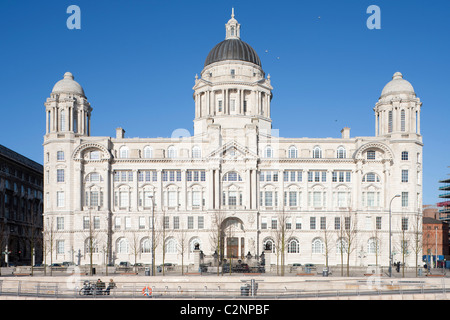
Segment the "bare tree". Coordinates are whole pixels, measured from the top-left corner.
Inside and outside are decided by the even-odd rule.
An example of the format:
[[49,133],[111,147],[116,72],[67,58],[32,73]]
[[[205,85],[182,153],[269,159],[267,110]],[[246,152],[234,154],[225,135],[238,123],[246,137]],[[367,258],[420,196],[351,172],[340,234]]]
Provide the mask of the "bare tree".
[[408,231],[409,227],[409,219],[407,216],[403,215],[401,218],[400,222],[399,231],[400,235],[399,244],[399,250],[401,254],[402,264],[402,277],[406,276],[405,275],[405,272],[406,258],[409,254],[410,240],[410,235]]
[[85,231],[83,235],[85,246],[85,251],[87,255],[88,253],[89,259],[89,269],[90,269],[89,273],[92,277],[93,273],[93,257],[94,253],[98,253],[99,249],[99,220],[92,216],[92,212],[90,208],[87,216],[83,217],[83,228]]
[[344,218],[344,228],[346,237],[348,242],[347,251],[347,276],[349,276],[350,257],[352,252],[354,251],[357,245],[356,241],[357,239],[357,216],[355,211],[354,213],[350,207],[347,214]]
[[291,238],[292,234],[292,228],[288,224],[290,218],[283,208],[278,214],[277,219],[277,228],[272,230],[274,234],[274,239],[276,244],[277,262],[277,275],[278,273],[278,266],[279,266],[278,262],[280,262],[280,275],[284,277],[285,271],[285,260],[286,248],[288,247],[288,243]]
[[181,267],[182,275],[184,275],[184,255],[187,250],[189,250],[189,244],[188,242],[186,229],[182,228],[177,232],[177,239],[179,251],[181,255]]
[[223,245],[223,223],[226,216],[224,212],[220,210],[216,210],[213,215],[212,220],[212,224],[210,236],[210,241],[212,246],[215,250],[217,254],[218,263],[217,270],[217,275],[220,275],[219,267],[222,263],[224,255],[223,250],[224,246]]
[[[45,258],[44,265],[44,274],[46,274],[47,256],[49,253],[50,257],[50,266],[53,264],[53,251],[55,250],[56,238],[57,238],[55,218],[54,216],[49,216],[46,218],[47,222],[44,231],[43,235],[44,237],[44,260]],[[50,271],[50,275],[52,275],[52,267],[50,267]]]
[[423,217],[422,216],[419,210],[415,216],[414,215],[414,220],[412,225],[413,231],[412,229],[413,235],[413,242],[411,246],[413,251],[415,255],[415,264],[416,278],[418,275],[419,256],[423,248],[423,242],[422,221]]

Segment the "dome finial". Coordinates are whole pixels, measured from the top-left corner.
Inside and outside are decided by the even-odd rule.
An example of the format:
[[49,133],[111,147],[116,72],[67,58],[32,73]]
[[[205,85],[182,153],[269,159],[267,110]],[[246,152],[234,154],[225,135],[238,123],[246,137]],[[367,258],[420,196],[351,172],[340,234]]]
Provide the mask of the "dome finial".
[[236,19],[235,20],[234,8],[232,8],[232,10],[231,19],[227,22],[226,27],[226,39],[239,39],[240,37],[240,25]]

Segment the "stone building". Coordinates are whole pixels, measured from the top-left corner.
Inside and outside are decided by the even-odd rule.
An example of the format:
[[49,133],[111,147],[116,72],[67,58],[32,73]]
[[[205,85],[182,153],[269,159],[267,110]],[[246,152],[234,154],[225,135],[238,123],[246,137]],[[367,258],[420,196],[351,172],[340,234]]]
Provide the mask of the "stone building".
[[[194,245],[198,243],[204,254],[211,255],[216,251],[226,257],[260,256],[266,243],[272,244],[271,262],[275,264],[283,247],[286,263],[342,264],[340,251],[349,249],[351,265],[388,264],[389,209],[392,208],[393,248],[410,246],[400,236],[402,229],[412,234],[422,226],[415,226],[417,214],[422,211],[422,137],[420,133],[420,117],[421,103],[412,86],[398,71],[386,85],[373,109],[375,136],[351,137],[349,128],[343,128],[341,138],[280,138],[272,128],[271,112],[272,90],[270,75],[266,76],[259,57],[253,48],[241,39],[241,27],[233,15],[226,25],[226,37],[208,53],[200,77],[196,76],[193,92],[195,115],[193,136],[175,131],[171,138],[127,138],[122,128],[117,128],[115,137],[90,136],[90,121],[93,110],[82,88],[68,72],[55,86],[45,104],[46,116],[46,133],[44,138],[45,214],[46,234],[53,234],[54,248],[51,261],[75,260],[74,255],[80,250],[82,255],[81,264],[89,263],[91,250],[96,264],[124,262],[151,263],[152,235],[156,245],[155,263],[162,263],[164,247],[164,262],[192,263]],[[152,213],[156,217],[152,233]],[[415,263],[412,254],[407,263]]]
[[10,149],[0,145],[0,246],[2,254],[0,266],[11,265],[29,265],[32,263],[38,263],[42,262],[43,202],[43,166]]

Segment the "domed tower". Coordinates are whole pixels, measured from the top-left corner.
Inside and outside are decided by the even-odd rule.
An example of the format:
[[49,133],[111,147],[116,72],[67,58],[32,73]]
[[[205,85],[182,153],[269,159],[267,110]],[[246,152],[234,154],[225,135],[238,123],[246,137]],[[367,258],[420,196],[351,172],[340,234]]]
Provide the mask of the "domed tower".
[[407,80],[403,79],[403,75],[397,71],[390,82],[386,84],[374,109],[376,120],[376,136],[388,136],[398,138],[415,138],[421,139],[420,128],[420,111],[422,103],[415,93],[413,86]]
[[241,26],[235,18],[233,9],[231,18],[225,26],[226,32],[225,40],[217,44],[208,54],[200,78],[196,77],[194,89],[195,110],[194,129],[195,134],[201,134],[207,130],[208,125],[213,124],[220,126],[222,130],[243,128],[247,125],[253,124],[257,126],[259,130],[271,130],[270,105],[272,94],[272,87],[270,83],[270,75],[267,79],[262,68],[260,59],[254,49],[248,44],[241,40]]
[[51,136],[61,137],[63,133],[73,134],[76,136],[90,136],[90,119],[92,108],[88,102],[83,89],[78,82],[74,81],[74,77],[70,72],[66,72],[63,79],[57,82],[54,86],[50,96],[45,103],[46,111],[46,137],[50,138]]

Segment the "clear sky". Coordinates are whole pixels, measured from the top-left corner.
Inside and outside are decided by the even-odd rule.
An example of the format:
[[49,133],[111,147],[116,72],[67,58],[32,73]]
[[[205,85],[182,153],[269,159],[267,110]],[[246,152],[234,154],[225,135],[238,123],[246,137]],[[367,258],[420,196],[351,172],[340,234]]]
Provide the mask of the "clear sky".
[[[201,72],[208,52],[225,37],[225,23],[229,20],[232,6],[241,27],[241,39],[251,45],[260,56],[264,71],[269,74],[274,88],[271,113],[274,129],[279,129],[282,137],[340,137],[340,130],[346,126],[351,127],[351,136],[373,136],[375,129],[374,107],[384,86],[396,71],[402,72],[405,79],[411,82],[422,102],[421,129],[424,139],[424,205],[438,202],[438,181],[448,177],[450,161],[449,135],[450,49],[450,1],[356,0],[273,1],[215,0],[204,1],[136,0],[0,0],[0,143],[40,163],[44,160],[42,144],[45,131],[44,103],[54,85],[66,71],[72,72],[83,88],[92,107],[92,136],[115,136],[115,127],[124,127],[127,137],[170,137],[174,129],[184,128],[193,133],[194,102],[192,97],[195,75]],[[70,16],[66,11],[71,4],[81,8],[81,30],[70,30],[65,23]],[[366,11],[371,4],[381,8],[381,29],[369,30],[365,24],[370,15]]]

